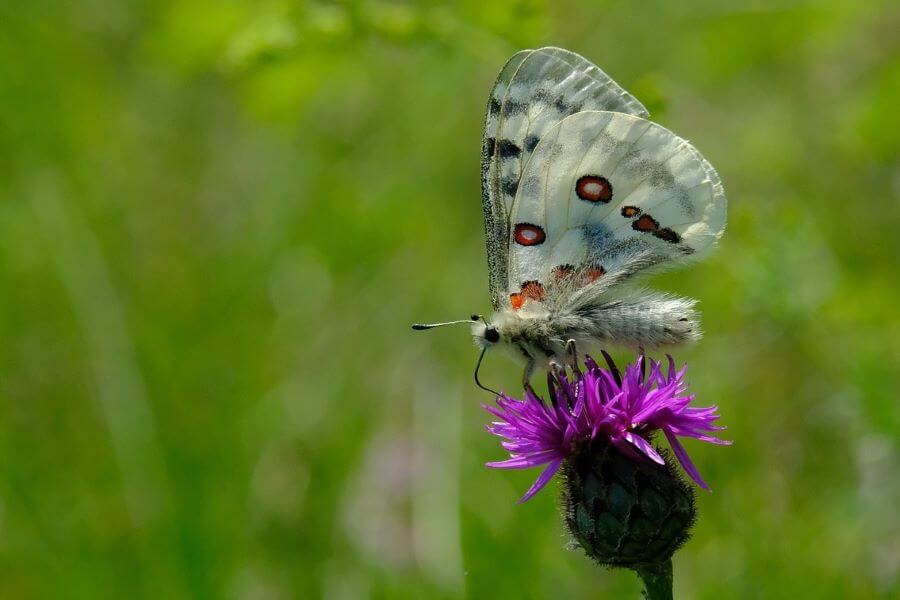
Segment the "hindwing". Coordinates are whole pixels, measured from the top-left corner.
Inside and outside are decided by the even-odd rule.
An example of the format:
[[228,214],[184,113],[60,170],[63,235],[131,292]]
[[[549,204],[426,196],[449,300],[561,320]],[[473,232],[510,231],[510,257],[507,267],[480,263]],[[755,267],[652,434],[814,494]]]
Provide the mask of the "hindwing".
[[510,231],[507,247],[507,295],[512,308],[519,308],[527,301],[543,301],[549,306],[564,306],[580,302],[637,273],[656,267],[661,268],[692,259],[718,239],[725,227],[726,199],[716,171],[691,144],[661,126],[636,116],[606,111],[582,111],[564,118],[545,131],[524,169],[510,212]]

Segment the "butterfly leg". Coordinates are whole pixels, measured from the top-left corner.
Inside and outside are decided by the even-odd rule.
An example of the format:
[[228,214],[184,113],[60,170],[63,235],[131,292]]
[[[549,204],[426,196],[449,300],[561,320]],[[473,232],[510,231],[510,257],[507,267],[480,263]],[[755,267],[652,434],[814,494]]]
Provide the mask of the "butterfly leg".
[[548,363],[548,371],[557,374],[564,372],[565,370],[564,366],[559,362],[551,358]]
[[577,345],[575,339],[568,339],[565,346],[566,359],[576,373],[580,373],[580,370],[578,366],[578,358]]
[[552,374],[554,376],[558,378],[565,378],[567,373],[566,372],[566,368],[558,362],[552,361],[549,365],[549,371],[548,375]]
[[639,347],[639,353],[642,359],[641,362],[641,381],[646,381],[647,359],[647,355],[644,346],[641,344]]
[[531,376],[532,376],[535,369],[535,360],[529,356],[526,363],[523,373],[523,388],[528,391],[530,391],[534,394],[535,393],[530,383]]
[[605,349],[601,349],[601,353],[603,356],[616,383],[621,386],[622,384],[622,379],[621,374],[613,359],[610,355]]

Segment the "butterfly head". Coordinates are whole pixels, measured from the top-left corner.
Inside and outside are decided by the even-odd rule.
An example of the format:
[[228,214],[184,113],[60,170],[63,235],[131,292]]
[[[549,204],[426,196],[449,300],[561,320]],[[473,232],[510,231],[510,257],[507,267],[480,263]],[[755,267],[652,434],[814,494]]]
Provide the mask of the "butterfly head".
[[489,323],[482,317],[478,315],[472,315],[472,334],[476,344],[481,348],[485,349],[490,347],[501,341],[501,334],[497,327]]
[[497,326],[490,323],[481,315],[473,314],[470,318],[461,320],[438,323],[422,324],[415,324],[412,326],[414,330],[425,330],[443,326],[467,323],[471,324],[473,337],[477,345],[481,348],[485,349],[501,341],[501,334]]

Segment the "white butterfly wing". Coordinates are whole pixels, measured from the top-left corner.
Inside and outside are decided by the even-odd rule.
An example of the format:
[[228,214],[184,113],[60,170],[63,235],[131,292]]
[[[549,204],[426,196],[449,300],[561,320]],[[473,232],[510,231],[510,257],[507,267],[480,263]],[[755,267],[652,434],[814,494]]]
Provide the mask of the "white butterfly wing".
[[525,166],[547,132],[567,117],[581,111],[614,111],[647,117],[647,111],[642,105],[591,62],[576,54],[560,48],[543,48],[536,50],[525,50],[514,55],[501,70],[490,96],[486,116],[482,152],[482,190],[491,296],[495,310],[501,305],[509,292],[508,247],[511,231],[510,226],[511,212]]
[[659,125],[635,116],[609,111],[583,111],[567,117],[546,130],[526,166],[511,209],[510,234],[507,252],[509,301],[515,309],[528,300],[565,304],[608,287],[612,283],[651,267],[676,264],[689,259],[714,244],[725,228],[726,198],[716,171],[691,144]]

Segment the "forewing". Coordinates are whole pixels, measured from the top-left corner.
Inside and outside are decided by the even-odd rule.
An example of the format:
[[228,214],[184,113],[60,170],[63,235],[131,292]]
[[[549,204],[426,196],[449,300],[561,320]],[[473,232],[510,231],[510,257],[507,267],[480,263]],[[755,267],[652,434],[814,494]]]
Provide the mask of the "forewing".
[[491,295],[494,308],[499,307],[508,292],[508,246],[511,233],[510,214],[525,166],[546,132],[563,119],[580,111],[589,110],[615,111],[640,116],[648,116],[645,108],[601,70],[583,57],[564,49],[548,47],[536,50],[525,50],[514,55],[501,70],[489,98],[482,147],[482,191]]
[[604,111],[586,111],[569,116],[546,131],[528,163],[512,207],[508,270],[510,297],[513,308],[528,300],[540,300],[551,306],[570,306],[587,302],[612,285],[647,269],[674,265],[692,259],[715,242],[724,230],[726,207],[724,192],[716,172],[692,145],[661,126],[636,116]]

